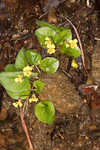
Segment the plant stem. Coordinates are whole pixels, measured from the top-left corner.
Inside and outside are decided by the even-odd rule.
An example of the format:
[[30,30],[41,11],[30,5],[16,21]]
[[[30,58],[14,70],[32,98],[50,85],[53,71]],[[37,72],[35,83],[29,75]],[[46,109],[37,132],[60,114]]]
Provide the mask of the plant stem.
[[23,113],[21,109],[20,112],[20,117],[22,125],[23,128],[27,138],[29,144],[30,150],[33,150],[33,148],[30,138],[27,127],[26,126],[23,116]]
[[76,34],[77,38],[79,42],[80,49],[82,54],[82,60],[83,66],[87,74],[88,74],[88,73],[86,69],[85,61],[84,57],[84,53],[82,45],[80,38],[80,37],[76,28],[73,24],[68,18],[64,17],[71,25],[73,28]]

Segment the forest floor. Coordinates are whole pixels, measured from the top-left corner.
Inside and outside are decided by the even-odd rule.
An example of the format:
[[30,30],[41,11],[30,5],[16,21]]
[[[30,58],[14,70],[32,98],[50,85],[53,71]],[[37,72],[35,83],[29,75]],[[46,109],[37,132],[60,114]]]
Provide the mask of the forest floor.
[[[95,3],[91,2],[89,6],[87,6],[86,2],[75,1],[73,4],[71,1],[65,1],[56,8],[51,7],[50,9],[43,13],[43,9],[46,4],[44,4],[39,1],[27,0],[29,1],[24,1],[14,15],[10,15],[9,19],[6,22],[6,16],[3,24],[4,24],[0,30],[0,71],[2,71],[7,64],[14,63],[16,56],[21,48],[23,47],[26,49],[34,49],[38,52],[45,58],[45,54],[38,41],[34,34],[35,28],[37,30],[36,19],[49,22],[54,24],[58,26],[64,26],[72,30],[73,38],[77,38],[75,32],[73,28],[66,19],[67,18],[72,22],[77,29],[81,40],[84,52],[85,58],[86,69],[88,74],[84,71],[77,71],[71,68],[68,74],[66,71],[69,59],[65,56],[61,55],[58,51],[53,55],[60,60],[60,65],[59,70],[53,75],[42,75],[41,80],[45,82],[46,86],[39,96],[40,100],[45,99],[51,100],[54,104],[56,110],[54,123],[51,125],[44,124],[39,121],[34,115],[34,104],[28,106],[27,113],[25,113],[24,118],[27,126],[34,150],[100,150],[100,19],[99,12],[96,7]],[[23,129],[21,123],[18,112],[12,105],[13,100],[6,93],[6,92],[2,86],[0,86],[0,105],[1,109],[0,114],[0,150],[29,150],[29,146]]]

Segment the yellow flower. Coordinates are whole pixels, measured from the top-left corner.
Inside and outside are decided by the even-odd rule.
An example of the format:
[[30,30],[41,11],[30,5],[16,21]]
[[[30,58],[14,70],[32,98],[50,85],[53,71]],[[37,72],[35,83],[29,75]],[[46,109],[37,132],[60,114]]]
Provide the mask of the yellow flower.
[[78,43],[77,39],[73,39],[75,40],[70,40],[69,43],[70,43],[70,47],[73,48],[77,47],[77,41]]
[[66,42],[65,44],[67,49],[69,46],[69,44]]
[[29,77],[32,73],[31,71],[26,71],[25,73],[24,71],[24,76],[25,76]]
[[53,44],[49,44],[48,43],[47,48],[55,49],[55,45]]
[[45,38],[46,41],[50,41],[50,38],[48,37]]
[[48,37],[46,37],[45,40],[45,45],[50,45],[51,43],[51,39]]
[[29,99],[29,103],[36,102],[38,101],[38,98],[33,94],[31,98]]
[[23,80],[22,79],[23,75],[18,75],[16,79],[15,77],[15,82],[23,83],[22,82]]
[[18,102],[14,102],[13,105],[14,107],[19,108],[17,107],[22,107],[23,105],[20,99]]
[[26,66],[28,67],[24,67],[23,69],[24,73],[26,71],[32,71],[32,67],[30,66]]
[[45,41],[45,44],[46,46],[51,45],[51,41],[47,40],[49,41]]
[[51,48],[50,48],[46,51],[50,54],[51,54],[55,53],[55,49]]
[[32,74],[31,70],[32,72],[32,67],[28,66],[23,69],[24,76],[30,77],[29,76]]
[[47,51],[50,55],[51,54],[55,53],[55,45],[51,43],[51,39],[48,37],[45,38],[46,42],[45,40],[45,45],[46,45],[48,49]]
[[76,69],[78,68],[78,65],[74,59],[73,58],[71,66]]

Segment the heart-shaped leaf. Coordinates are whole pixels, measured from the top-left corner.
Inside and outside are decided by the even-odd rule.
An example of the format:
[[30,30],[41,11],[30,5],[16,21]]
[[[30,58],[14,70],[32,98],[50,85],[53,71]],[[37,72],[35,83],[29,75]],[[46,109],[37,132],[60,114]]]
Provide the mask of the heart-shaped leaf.
[[55,73],[57,70],[59,66],[59,61],[55,58],[51,57],[48,57],[44,58],[41,62],[40,66],[41,70],[50,74]]
[[41,55],[36,52],[33,50],[28,50],[25,52],[28,62],[30,63],[28,64],[35,65],[39,65],[41,61]]
[[27,62],[25,54],[25,51],[23,47],[19,52],[16,58],[15,65],[16,68],[19,69],[23,69],[26,65],[27,67]]
[[53,103],[49,101],[41,101],[43,102],[39,102],[39,103],[35,105],[35,114],[36,116],[41,122],[49,124],[52,124],[54,120],[55,111]]
[[0,83],[6,90],[9,95],[10,96],[15,99],[22,98],[20,97],[26,98],[30,93],[30,89],[31,87],[28,79],[27,78],[23,79],[23,81],[21,83],[17,82],[15,82],[15,77],[16,79],[18,75],[23,73],[21,72],[1,72],[0,75]]

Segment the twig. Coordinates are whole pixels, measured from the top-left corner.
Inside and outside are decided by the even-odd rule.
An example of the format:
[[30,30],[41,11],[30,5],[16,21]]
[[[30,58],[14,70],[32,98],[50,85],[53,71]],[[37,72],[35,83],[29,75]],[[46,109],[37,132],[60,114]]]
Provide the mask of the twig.
[[37,66],[35,64],[35,67],[40,74],[41,72]]
[[98,41],[100,41],[100,38],[96,37],[94,39]]
[[82,60],[83,66],[87,74],[89,73],[87,72],[85,63],[84,54],[83,48],[81,42],[80,37],[76,28],[73,24],[68,18],[64,17],[71,25],[73,27],[76,34],[77,38],[78,39],[81,52],[82,56]]
[[72,78],[71,74],[63,70],[62,71],[68,78],[72,79]]
[[25,122],[23,118],[23,113],[21,109],[19,115],[20,113],[20,116],[21,122],[25,133],[29,144],[30,150],[33,150],[33,148],[30,138],[27,127],[26,126]]
[[42,14],[39,18],[40,19],[46,15],[47,15],[48,12],[46,12]]
[[86,3],[87,7],[91,8],[90,4],[90,0],[87,0]]

